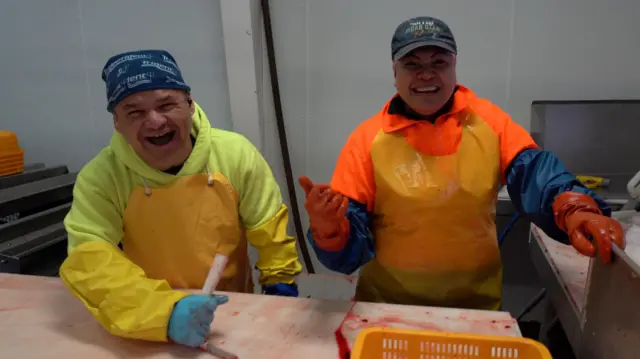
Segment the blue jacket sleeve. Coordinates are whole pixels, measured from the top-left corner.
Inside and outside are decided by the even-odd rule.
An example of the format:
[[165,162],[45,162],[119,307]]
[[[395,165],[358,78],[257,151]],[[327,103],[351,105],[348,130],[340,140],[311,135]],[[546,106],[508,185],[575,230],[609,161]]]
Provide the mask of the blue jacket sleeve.
[[374,254],[373,236],[370,229],[371,215],[367,210],[365,205],[350,199],[346,216],[350,223],[350,234],[346,245],[341,251],[325,251],[317,247],[312,235],[310,228],[307,235],[309,242],[321,263],[331,270],[345,274],[350,274],[354,272],[373,258]]
[[592,191],[585,187],[575,176],[568,172],[558,157],[550,152],[537,149],[528,149],[519,153],[510,164],[506,174],[507,189],[513,204],[520,213],[543,230],[547,235],[556,240],[566,244],[570,243],[567,234],[558,227],[555,222],[552,206],[556,196],[565,191],[572,191],[586,194],[594,198],[605,215],[610,216],[612,210],[603,200]]

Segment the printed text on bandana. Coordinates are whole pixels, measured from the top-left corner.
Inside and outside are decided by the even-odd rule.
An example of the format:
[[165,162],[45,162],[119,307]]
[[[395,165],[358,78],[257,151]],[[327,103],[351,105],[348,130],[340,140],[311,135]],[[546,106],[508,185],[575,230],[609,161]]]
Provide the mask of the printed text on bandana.
[[156,62],[146,61],[148,60],[143,60],[142,63],[141,67],[152,67],[157,68],[157,69],[171,74],[175,76],[177,72],[170,67]]
[[152,72],[147,72],[138,74],[128,77],[117,85],[113,90],[112,95],[108,99],[109,102],[111,102],[118,98],[127,88],[132,89],[143,84],[151,83],[153,78],[155,74]]
[[140,59],[146,59],[151,58],[151,55],[144,55],[130,54],[132,55],[127,55],[119,58],[109,65],[107,69],[104,70],[104,77],[108,77],[112,71],[120,65],[126,62],[135,60]]

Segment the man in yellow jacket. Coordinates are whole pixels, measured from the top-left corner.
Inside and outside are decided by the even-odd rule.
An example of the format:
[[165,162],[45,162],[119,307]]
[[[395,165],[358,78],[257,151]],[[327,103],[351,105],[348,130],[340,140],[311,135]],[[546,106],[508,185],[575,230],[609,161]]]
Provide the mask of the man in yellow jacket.
[[101,75],[107,86],[108,109],[113,115],[115,131],[110,143],[80,171],[74,190],[73,205],[65,220],[69,243],[69,255],[60,269],[61,279],[108,331],[118,336],[155,341],[171,341],[196,348],[205,342],[216,307],[229,299],[224,296],[191,295],[180,289],[201,289],[215,254],[227,255],[229,260],[217,290],[252,293],[251,267],[247,252],[247,241],[257,248],[259,256],[256,266],[260,271],[260,283],[265,294],[298,296],[294,278],[301,270],[294,239],[287,235],[288,212],[268,165],[255,147],[241,135],[213,128],[202,109],[193,101],[174,58],[164,50],[145,50],[120,54],[108,60]]

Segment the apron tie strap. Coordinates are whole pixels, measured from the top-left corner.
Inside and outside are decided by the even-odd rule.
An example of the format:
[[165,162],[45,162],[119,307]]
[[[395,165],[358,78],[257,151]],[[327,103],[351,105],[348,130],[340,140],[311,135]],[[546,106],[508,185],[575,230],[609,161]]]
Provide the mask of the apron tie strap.
[[140,176],[142,182],[144,187],[144,192],[147,197],[149,197],[151,194],[151,190],[149,186],[148,186],[144,177]]
[[209,186],[212,186],[214,181],[214,178],[209,169],[208,165],[205,165],[206,172],[208,176],[208,178],[207,182]]

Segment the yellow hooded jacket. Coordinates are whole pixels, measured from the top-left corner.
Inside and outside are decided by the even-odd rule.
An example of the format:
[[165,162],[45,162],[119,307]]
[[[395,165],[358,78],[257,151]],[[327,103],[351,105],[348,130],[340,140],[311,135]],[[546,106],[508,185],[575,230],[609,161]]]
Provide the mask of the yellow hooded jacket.
[[[201,108],[197,104],[193,119],[192,134],[196,139],[192,153],[176,176],[153,169],[144,162],[118,133],[114,134],[108,147],[104,149],[80,171],[74,189],[74,197],[72,207],[65,220],[69,243],[69,255],[61,267],[60,275],[63,282],[109,332],[119,336],[155,341],[166,341],[168,321],[175,303],[188,294],[174,289],[166,278],[150,278],[139,264],[135,263],[118,247],[127,235],[124,223],[125,213],[131,193],[142,185],[151,189],[170,186],[176,179],[209,171],[226,180],[237,196],[238,208],[227,210],[238,214],[242,238],[232,239],[238,242],[246,240],[257,248],[259,256],[256,266],[260,271],[260,284],[292,283],[301,270],[294,239],[287,235],[288,211],[282,200],[281,193],[268,165],[259,152],[247,139],[238,134],[213,128]],[[194,248],[194,263],[196,255],[202,250]],[[201,289],[202,283],[197,283],[198,287],[181,289]],[[180,245],[180,238],[176,238],[176,246]],[[194,268],[183,268],[188,272]],[[206,269],[197,267],[198,272]]]

